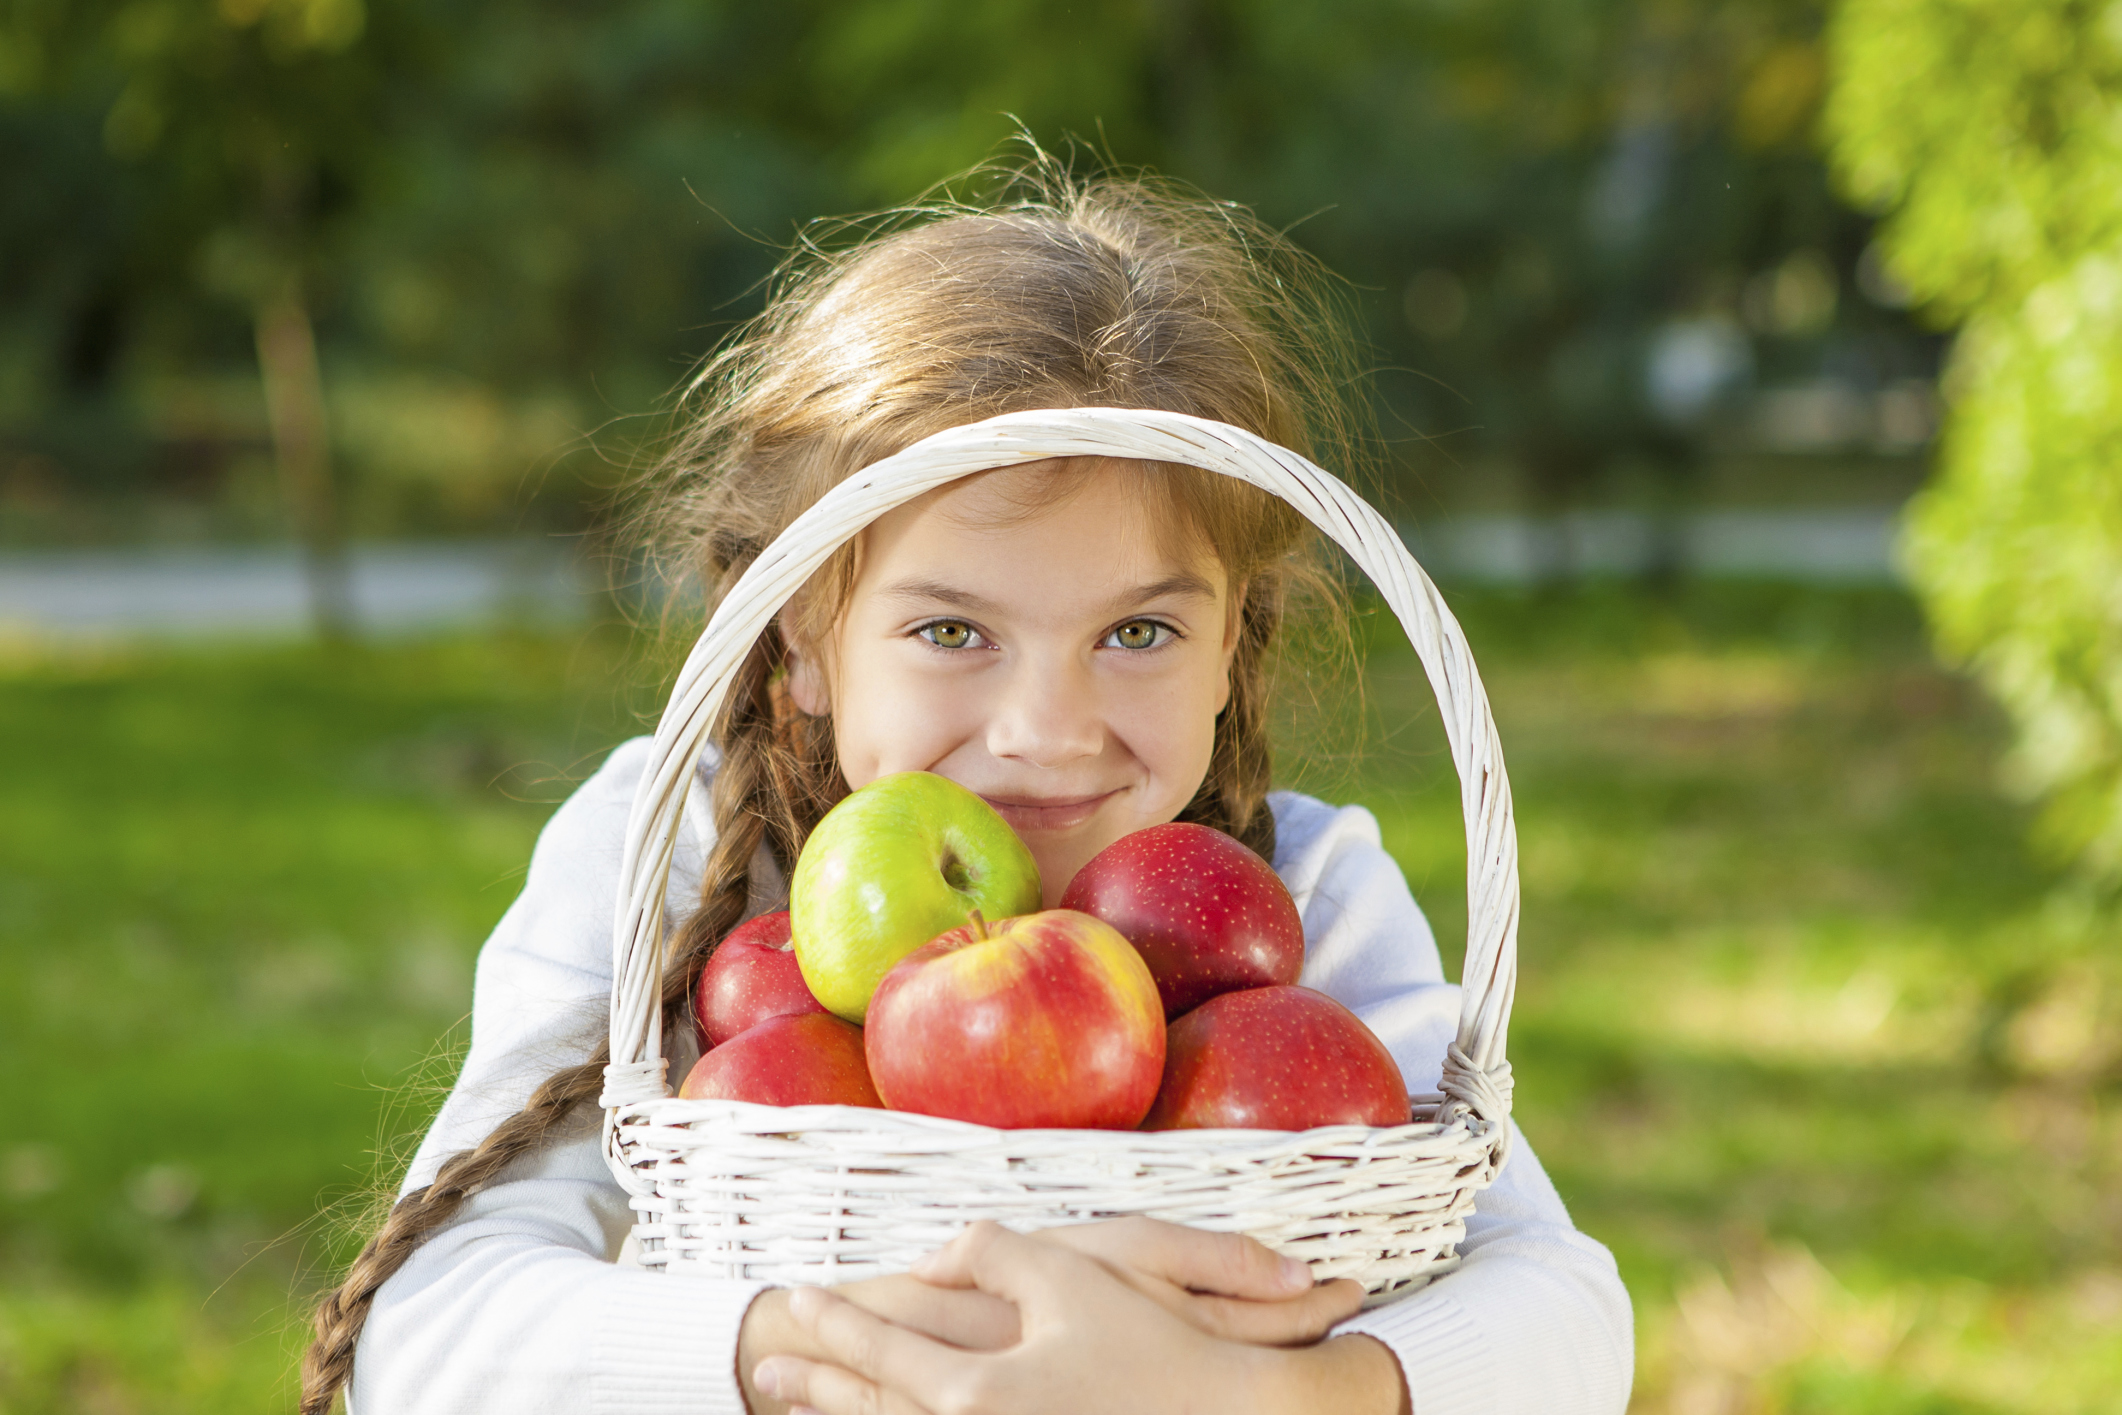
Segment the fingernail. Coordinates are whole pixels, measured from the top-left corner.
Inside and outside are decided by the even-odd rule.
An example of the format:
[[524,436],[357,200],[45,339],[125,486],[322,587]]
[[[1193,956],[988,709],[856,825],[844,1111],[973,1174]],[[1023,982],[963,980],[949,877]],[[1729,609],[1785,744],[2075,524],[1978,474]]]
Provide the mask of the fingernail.
[[1301,1260],[1286,1256],[1281,1259],[1283,1281],[1287,1285],[1293,1287],[1309,1287],[1313,1285],[1313,1278],[1310,1266]]
[[940,1254],[933,1251],[921,1256],[914,1261],[909,1270],[915,1277],[927,1277],[933,1272],[937,1264]]
[[782,1395],[781,1383],[776,1363],[770,1359],[760,1363],[754,1373],[755,1384],[767,1395],[775,1399],[780,1399]]

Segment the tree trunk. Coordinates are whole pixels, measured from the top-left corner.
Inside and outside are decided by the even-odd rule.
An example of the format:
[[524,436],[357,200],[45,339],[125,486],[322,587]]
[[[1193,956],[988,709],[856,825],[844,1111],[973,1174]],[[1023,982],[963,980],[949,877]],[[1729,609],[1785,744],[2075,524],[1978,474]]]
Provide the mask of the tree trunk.
[[292,275],[258,306],[255,317],[257,349],[276,466],[296,533],[303,546],[312,618],[319,636],[333,641],[350,637],[354,627],[352,598],[340,509],[331,461],[325,408],[313,331],[298,277]]

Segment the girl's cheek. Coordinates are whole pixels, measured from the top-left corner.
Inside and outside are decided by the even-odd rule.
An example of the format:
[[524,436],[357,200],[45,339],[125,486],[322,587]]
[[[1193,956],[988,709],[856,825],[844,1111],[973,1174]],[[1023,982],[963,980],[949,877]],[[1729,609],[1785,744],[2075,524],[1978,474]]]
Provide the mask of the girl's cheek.
[[1205,777],[1213,755],[1216,686],[1191,673],[1177,682],[1148,685],[1115,706],[1111,716],[1117,734],[1156,785],[1158,801],[1144,804],[1161,819],[1170,819],[1183,809]]
[[940,683],[917,675],[853,675],[843,683],[843,698],[836,711],[836,730],[843,771],[851,788],[857,789],[880,776],[900,771],[934,769],[965,744],[969,733],[968,721],[978,715],[977,695],[961,684]]

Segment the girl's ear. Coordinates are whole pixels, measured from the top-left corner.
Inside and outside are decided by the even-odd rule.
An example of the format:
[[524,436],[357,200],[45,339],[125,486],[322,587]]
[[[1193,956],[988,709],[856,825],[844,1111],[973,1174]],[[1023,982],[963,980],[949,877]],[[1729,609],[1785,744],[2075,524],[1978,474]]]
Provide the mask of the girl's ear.
[[797,640],[789,638],[786,655],[787,687],[790,699],[801,712],[814,717],[827,716],[830,711],[830,696],[827,686],[827,677],[818,655]]

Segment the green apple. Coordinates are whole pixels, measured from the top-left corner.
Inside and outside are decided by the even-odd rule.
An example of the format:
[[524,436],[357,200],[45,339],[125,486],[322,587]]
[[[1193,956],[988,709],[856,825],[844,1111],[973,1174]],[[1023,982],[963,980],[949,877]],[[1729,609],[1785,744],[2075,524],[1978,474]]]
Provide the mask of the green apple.
[[963,927],[974,910],[995,921],[1039,910],[1042,883],[1032,854],[1002,817],[972,791],[931,772],[905,772],[884,776],[848,796],[826,815],[804,845],[791,880],[790,907],[794,949],[806,986],[830,1012],[861,1024],[878,983],[899,960],[950,929]]

